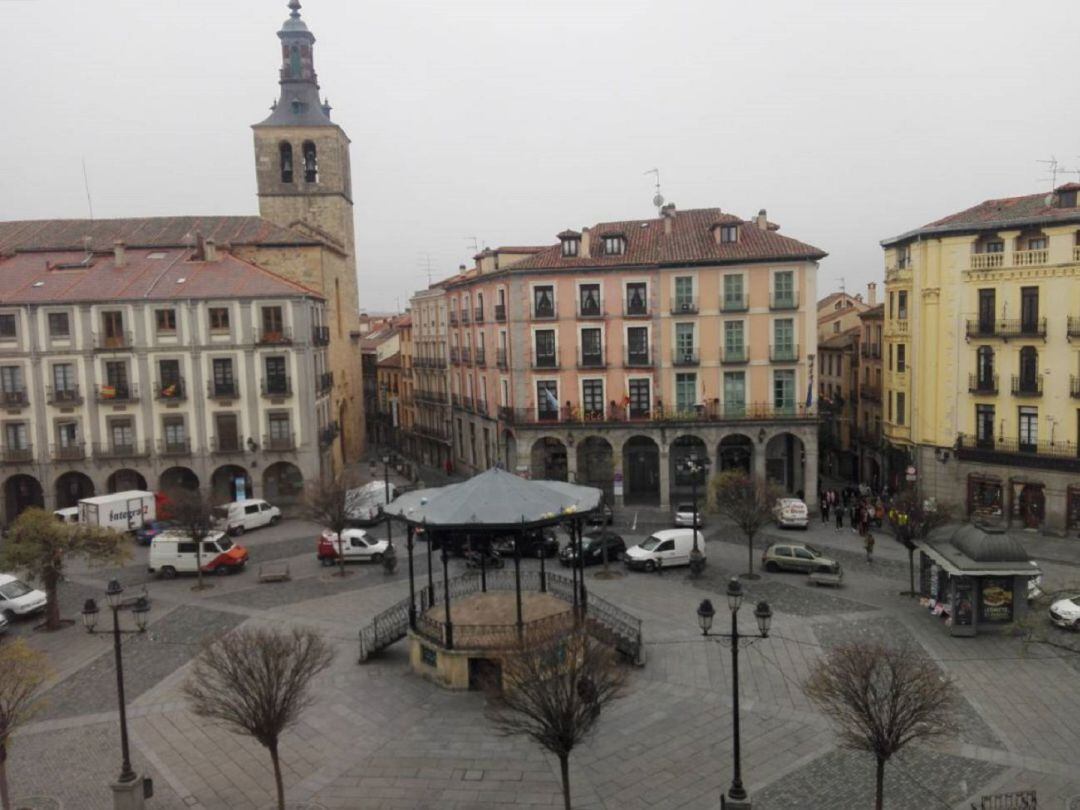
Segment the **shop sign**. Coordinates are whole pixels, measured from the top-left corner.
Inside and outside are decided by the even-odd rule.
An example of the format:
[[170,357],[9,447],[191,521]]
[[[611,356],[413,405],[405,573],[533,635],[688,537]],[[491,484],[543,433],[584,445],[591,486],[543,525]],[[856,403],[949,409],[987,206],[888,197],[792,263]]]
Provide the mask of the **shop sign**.
[[613,488],[615,497],[623,497],[623,475],[621,471],[617,471],[614,473]]
[[1037,810],[1037,795],[1035,790],[1011,793],[985,795],[981,797],[981,802],[980,806],[971,805],[972,810]]
[[930,596],[931,600],[936,601],[939,596],[939,567],[935,564],[930,565]]
[[987,622],[1010,622],[1013,617],[1013,579],[1009,577],[985,577],[980,580],[980,620]]
[[972,624],[974,611],[974,591],[972,579],[958,577],[953,580],[954,596],[954,609],[953,624],[957,626],[968,626]]
[[908,466],[905,471],[906,475],[906,480],[910,482],[914,482],[917,478],[917,469],[913,466]]

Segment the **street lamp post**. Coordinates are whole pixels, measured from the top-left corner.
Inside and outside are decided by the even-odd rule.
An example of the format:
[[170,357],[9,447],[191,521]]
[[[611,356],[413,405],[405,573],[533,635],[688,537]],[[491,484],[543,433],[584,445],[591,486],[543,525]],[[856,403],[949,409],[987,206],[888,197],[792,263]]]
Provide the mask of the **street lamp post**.
[[754,612],[759,630],[758,634],[739,634],[737,615],[743,599],[743,587],[738,578],[732,577],[729,582],[726,593],[731,616],[731,632],[727,634],[710,634],[715,614],[715,610],[710,600],[706,599],[701,602],[697,611],[698,622],[704,636],[712,636],[729,645],[732,651],[733,741],[733,779],[726,797],[721,796],[721,807],[727,810],[749,810],[751,803],[747,792],[742,783],[741,776],[738,665],[738,651],[741,643],[750,643],[754,640],[767,638],[772,618],[772,609],[766,601],[758,602]]
[[709,462],[707,458],[703,459],[692,453],[684,458],[681,463],[682,469],[691,476],[693,515],[693,546],[690,556],[690,571],[695,576],[699,576],[705,567],[705,557],[699,547],[698,536],[699,515],[698,510],[697,487],[699,476],[708,469]]
[[384,471],[385,504],[389,504],[391,500],[390,495],[390,486],[389,469],[391,460],[391,456],[388,454],[384,454],[382,458],[384,469]]
[[[124,589],[116,579],[109,581],[106,591],[107,603],[112,612],[113,620],[112,630],[114,647],[122,755],[121,773],[114,788],[114,805],[118,808],[139,808],[143,806],[144,789],[134,787],[138,778],[131,765],[128,730],[127,726],[122,653],[121,634],[134,632],[143,633],[146,629],[150,605],[146,596],[140,596],[132,603],[125,603],[122,597]],[[88,632],[94,633],[100,608],[93,598],[86,600],[82,612],[83,622]],[[129,607],[135,618],[137,630],[120,630],[119,611]]]

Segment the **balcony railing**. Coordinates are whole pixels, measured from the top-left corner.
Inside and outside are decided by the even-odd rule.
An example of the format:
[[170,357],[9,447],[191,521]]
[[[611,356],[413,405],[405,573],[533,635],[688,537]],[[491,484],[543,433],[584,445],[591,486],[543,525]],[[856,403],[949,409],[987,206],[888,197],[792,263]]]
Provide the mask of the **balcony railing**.
[[721,358],[723,363],[730,364],[740,364],[749,362],[748,350],[746,346],[733,346],[731,347],[725,346],[721,348]]
[[334,371],[328,371],[317,376],[316,383],[317,395],[322,396],[327,394],[333,389],[334,383]]
[[320,446],[325,448],[332,444],[340,433],[340,426],[338,422],[334,421],[319,431],[318,437]]
[[900,336],[907,336],[909,333],[909,321],[906,317],[887,320],[885,326],[886,334],[890,334]]
[[1073,254],[1072,254],[1074,262],[1080,262],[1080,245],[1076,245],[1073,249]]
[[48,404],[56,406],[70,406],[81,405],[83,402],[80,386],[75,385],[64,388],[55,388],[52,386],[46,386],[46,400]]
[[103,384],[96,386],[96,398],[98,402],[116,404],[135,402],[139,400],[137,384],[132,383],[126,383],[113,385]]
[[697,348],[674,348],[672,351],[672,365],[677,366],[696,366],[699,362],[699,353]]
[[1023,376],[1013,375],[1011,389],[1013,395],[1020,397],[1041,397],[1043,394],[1043,374],[1038,374],[1033,376]]
[[1067,317],[1067,337],[1070,338],[1080,336],[1080,317],[1072,316]]
[[32,443],[22,447],[12,447],[4,446],[2,450],[2,457],[4,462],[9,463],[25,463],[33,461],[34,457]]
[[95,458],[109,458],[114,459],[143,457],[149,454],[145,443],[135,440],[129,443],[93,443],[93,453]]
[[456,326],[459,324],[459,320],[458,315],[456,310],[452,310],[449,314],[449,324],[452,326]]
[[468,396],[461,397],[462,407],[465,411],[472,412],[474,411],[474,401],[472,397]]
[[25,388],[18,388],[20,389],[4,390],[0,391],[0,405],[7,407],[18,407],[25,406],[28,402],[28,395]]
[[507,354],[507,350],[503,348],[496,349],[496,364],[498,368],[503,369],[508,368]]
[[596,369],[605,368],[607,364],[604,352],[586,352],[579,349],[578,356],[578,368],[583,369]]
[[208,381],[208,398],[213,399],[234,399],[239,397],[239,385],[234,381],[214,381]]
[[471,364],[471,347],[461,347],[461,352],[462,364]]
[[186,386],[183,377],[176,380],[170,381],[166,383],[159,382],[155,382],[154,387],[154,398],[159,400],[168,401],[181,401],[186,400]]
[[651,350],[647,348],[643,350],[635,350],[628,348],[624,348],[624,363],[625,367],[638,368],[652,367],[654,363]]
[[726,295],[721,297],[720,304],[721,311],[726,312],[743,312],[749,310],[748,297],[745,293],[741,295]]
[[52,445],[51,450],[51,456],[56,461],[74,461],[83,460],[86,456],[86,452],[85,443],[80,441],[64,445],[56,444]]
[[969,375],[969,392],[979,394],[998,394],[998,375],[994,374],[990,375],[981,375],[973,373]]
[[284,326],[274,329],[260,329],[256,342],[261,345],[281,345],[293,343],[291,327]]
[[263,378],[261,382],[261,392],[263,397],[272,398],[279,398],[292,396],[291,378],[287,375],[283,377]]
[[459,347],[450,347],[450,362],[455,365],[459,365],[461,362],[461,353]]
[[1013,266],[1018,267],[1046,265],[1048,258],[1048,250],[1044,248],[1040,249],[1017,251],[1013,252]]
[[418,389],[414,392],[414,398],[418,401],[436,404],[448,404],[449,400],[448,395],[443,392]]
[[482,307],[476,307],[474,310],[474,323],[480,324],[484,322],[484,311]]
[[699,310],[697,298],[676,298],[672,300],[670,311],[672,315],[685,314],[696,314]]
[[623,313],[625,317],[648,317],[650,314],[648,303],[643,299],[635,299],[624,299]]
[[881,348],[880,344],[868,344],[861,344],[860,351],[862,357],[868,359],[881,359]]
[[995,253],[972,253],[970,257],[970,269],[975,270],[982,270],[999,268],[1004,265],[1004,252],[997,252]]
[[957,439],[956,450],[958,459],[978,462],[1016,467],[1027,467],[1062,470],[1068,472],[1080,472],[1080,457],[1076,443],[1066,441],[1054,442],[1022,442],[1018,440],[992,437],[984,439],[968,434],[960,434]]
[[777,345],[770,345],[770,360],[773,362],[796,362],[799,358],[799,344],[779,344]]
[[436,427],[420,424],[414,424],[414,431],[419,435],[444,442],[450,441],[450,431],[442,427]]
[[496,322],[505,322],[506,318],[506,308],[505,304],[496,304],[494,308],[494,317]]
[[658,405],[647,410],[610,404],[606,409],[595,411],[584,410],[577,406],[537,409],[499,407],[499,419],[509,424],[522,425],[560,423],[570,424],[621,423],[708,423],[737,421],[816,420],[816,410],[797,402],[787,406],[778,406],[768,403],[724,404],[714,402],[685,411],[666,411]]
[[312,341],[315,346],[325,346],[329,345],[330,339],[330,328],[327,326],[315,326],[313,329]]
[[773,292],[770,295],[770,309],[775,310],[791,310],[798,309],[799,303],[798,295],[794,292],[785,292],[781,293]]
[[229,438],[211,437],[210,442],[210,453],[218,455],[235,454],[239,454],[244,452],[245,445],[243,436],[239,435],[238,436]]
[[182,456],[191,454],[191,443],[189,438],[175,440],[159,439],[157,445],[159,454],[167,456]]
[[1080,377],[1071,374],[1070,379],[1070,398],[1080,398]]
[[555,319],[557,315],[554,305],[534,305],[532,312],[532,318],[535,320],[548,320]]
[[263,435],[263,450],[280,452],[285,451],[291,451],[296,449],[296,440],[294,434],[290,433],[284,436],[274,436],[266,434]]
[[579,300],[577,307],[577,318],[584,319],[605,318],[605,313],[599,302],[584,302]]
[[877,386],[865,384],[861,384],[859,388],[859,395],[861,400],[873,402],[881,402],[882,396],[881,388]]
[[481,347],[477,347],[475,353],[475,365],[482,367],[486,366],[486,353],[485,348]]
[[997,326],[998,334],[1005,338],[1016,337],[1034,337],[1045,338],[1047,334],[1047,321],[1045,317],[1033,319],[1007,319],[999,320]]
[[130,349],[133,345],[133,333],[130,331],[124,331],[118,335],[107,335],[100,333],[93,333],[93,340],[95,349],[104,351]]
[[558,369],[560,365],[558,353],[534,353],[532,359],[532,368],[537,369]]

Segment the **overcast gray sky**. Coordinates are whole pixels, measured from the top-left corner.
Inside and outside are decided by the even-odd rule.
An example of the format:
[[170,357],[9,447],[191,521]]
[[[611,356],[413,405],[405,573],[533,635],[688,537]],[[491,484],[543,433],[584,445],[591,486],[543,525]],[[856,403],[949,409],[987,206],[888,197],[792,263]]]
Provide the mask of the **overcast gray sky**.
[[[1080,168],[1080,87],[1076,48],[1080,2],[979,0],[728,2],[713,0],[305,0],[303,17],[316,36],[316,68],[336,119],[351,137],[362,309],[390,309],[426,282],[427,255],[436,279],[471,261],[473,235],[483,244],[549,244],[564,227],[653,215],[651,167],[660,168],[664,196],[682,208],[717,206],[748,218],[763,206],[787,234],[827,250],[818,289],[855,288],[883,275],[879,240],[986,199],[1049,190],[1048,174],[1037,161],[1055,155],[1068,168]],[[263,118],[277,91],[278,29],[288,13],[283,0],[0,0],[6,37],[0,61],[5,89],[0,144],[0,219],[87,216],[81,161],[86,161],[96,217],[257,212],[249,125]]]

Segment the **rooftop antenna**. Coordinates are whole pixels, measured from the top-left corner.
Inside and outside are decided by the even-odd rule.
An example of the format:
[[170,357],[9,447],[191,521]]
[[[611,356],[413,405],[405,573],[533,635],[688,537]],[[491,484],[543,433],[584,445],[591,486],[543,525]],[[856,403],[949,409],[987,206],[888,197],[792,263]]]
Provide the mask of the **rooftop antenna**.
[[466,236],[465,239],[467,244],[471,244],[472,248],[473,255],[474,255],[480,252],[479,242],[478,237],[474,236]]
[[92,200],[89,186],[85,158],[84,156],[81,161],[82,163],[82,171],[84,179],[84,186],[88,204],[89,213],[89,217],[92,222],[94,220],[94,216],[92,204]]
[[422,266],[422,271],[426,273],[429,288],[432,283],[432,271],[430,253],[424,253],[422,257],[417,257]]
[[840,292],[842,295],[846,295],[846,290],[845,279],[843,276],[839,276],[839,282]]
[[654,174],[655,176],[655,188],[656,192],[653,198],[653,204],[659,212],[663,207],[665,200],[661,193],[660,178],[660,173],[658,168],[654,168],[644,172],[643,175]]
[[[1041,160],[1035,161],[1047,166],[1050,173],[1051,189],[1052,192],[1057,186],[1057,175],[1065,170],[1060,168],[1060,164],[1054,155],[1051,155],[1049,160]],[[1046,180],[1045,176],[1042,180]]]

